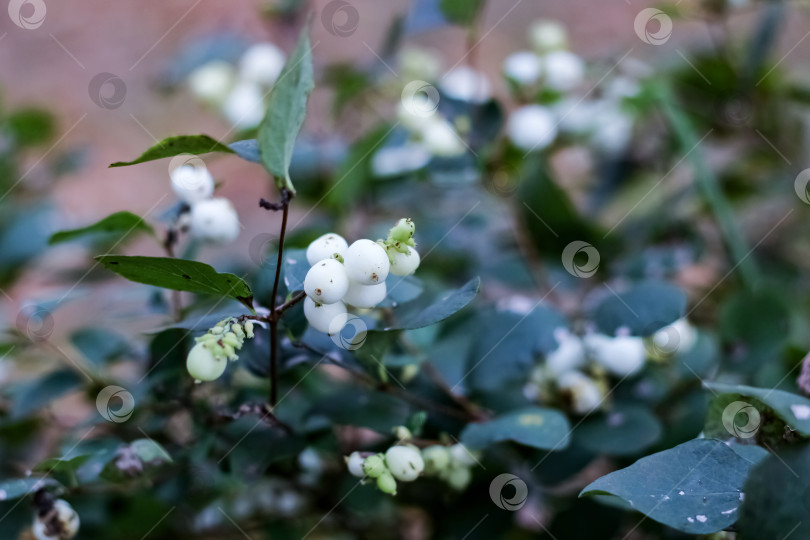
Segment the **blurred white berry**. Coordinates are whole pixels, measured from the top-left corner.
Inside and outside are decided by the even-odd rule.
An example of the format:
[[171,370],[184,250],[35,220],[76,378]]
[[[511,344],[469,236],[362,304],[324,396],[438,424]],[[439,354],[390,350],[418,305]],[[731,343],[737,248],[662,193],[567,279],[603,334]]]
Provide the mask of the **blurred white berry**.
[[670,355],[687,352],[694,346],[697,339],[697,330],[690,324],[686,318],[681,318],[669,325],[662,328],[653,334],[651,339],[656,350],[666,355]]
[[577,55],[569,51],[561,50],[550,52],[541,57],[541,70],[543,82],[546,87],[556,91],[565,92],[573,89],[581,83],[584,77],[585,71],[585,65],[582,59]]
[[333,258],[336,254],[343,257],[348,249],[348,244],[343,237],[335,233],[327,233],[312,241],[308,246],[306,252],[306,257],[309,264],[312,265],[324,259]]
[[372,240],[362,239],[353,243],[348,249],[344,257],[345,269],[350,280],[363,285],[371,285],[384,282],[389,273],[390,263],[384,248]]
[[604,97],[619,100],[635,97],[641,92],[641,85],[637,79],[622,75],[612,78],[605,86],[604,93]]
[[555,337],[559,345],[557,348],[547,354],[545,363],[548,371],[555,375],[559,375],[568,371],[575,370],[583,366],[585,362],[585,347],[580,337],[563,328],[558,328],[555,332]]
[[447,73],[441,80],[439,85],[442,92],[447,96],[454,99],[475,104],[483,104],[491,98],[491,85],[486,75],[467,66],[462,66],[454,69]]
[[222,357],[216,358],[208,347],[203,343],[197,343],[190,351],[187,358],[186,366],[189,373],[196,381],[212,381],[219,378],[224,372],[227,366],[228,362],[227,358]]
[[382,178],[402,175],[419,170],[426,166],[430,161],[431,155],[427,148],[421,143],[407,143],[403,145],[384,147],[377,151],[372,157],[370,166],[373,176]]
[[389,273],[400,276],[407,276],[412,274],[418,269],[420,262],[420,257],[417,251],[412,246],[405,246],[409,253],[402,253],[390,247],[387,252],[391,255],[392,260]]
[[78,514],[68,502],[63,499],[58,499],[54,501],[52,509],[44,516],[36,515],[34,521],[32,533],[37,540],[69,540],[73,538],[77,535],[80,525],[80,519]]
[[232,242],[238,237],[240,230],[238,215],[229,200],[224,198],[214,198],[196,202],[192,205],[190,225],[192,235],[198,239],[221,244]]
[[563,25],[555,21],[545,20],[540,19],[533,22],[529,29],[529,40],[537,54],[543,54],[553,50],[564,49],[568,46],[568,38],[566,29]]
[[540,60],[534,52],[530,51],[520,51],[510,55],[504,60],[503,67],[503,71],[506,76],[513,81],[521,85],[529,86],[537,82],[540,77],[541,71],[541,65]]
[[457,443],[449,447],[450,458],[454,466],[474,466],[477,462],[477,458],[466,446],[461,443]]
[[210,104],[219,106],[224,102],[235,82],[236,75],[234,66],[225,61],[217,60],[205,64],[197,68],[190,73],[188,79],[189,88],[194,95],[203,101]]
[[318,304],[308,297],[304,301],[304,313],[310,326],[316,330],[331,335],[338,334],[343,328],[348,320],[346,308],[345,304],[341,301],[331,304]]
[[332,304],[341,300],[344,296],[349,288],[349,281],[346,272],[342,263],[334,258],[327,258],[316,263],[311,267],[306,275],[304,282],[304,290],[308,297],[312,298],[315,302],[323,304]]
[[364,458],[360,453],[355,451],[356,452],[351,453],[348,457],[344,458],[346,462],[349,473],[354,476],[360,478],[364,478],[365,474],[363,470],[363,466]]
[[201,200],[209,198],[212,196],[214,189],[214,180],[208,170],[204,166],[182,165],[170,172],[171,186],[177,197],[182,201],[190,205]]
[[451,157],[458,156],[465,153],[466,149],[459,135],[450,123],[442,117],[437,115],[427,118],[421,129],[422,142],[431,154],[442,157]]
[[386,451],[385,458],[385,462],[392,475],[398,480],[408,482],[416,480],[424,470],[424,462],[421,453],[417,448],[409,446],[393,446]]
[[402,48],[398,54],[402,80],[415,80],[434,81],[440,76],[442,67],[440,57],[437,51],[431,50],[416,46],[410,45]]
[[246,50],[241,59],[239,64],[240,72],[240,76],[246,81],[269,87],[276,81],[284,66],[285,62],[285,54],[275,45],[271,43],[259,43],[253,45]]
[[527,105],[516,110],[510,115],[507,126],[507,134],[510,140],[517,148],[527,151],[534,151],[543,149],[553,142],[557,135],[557,128],[554,114],[546,107],[539,105]]
[[422,451],[422,455],[425,465],[425,470],[426,474],[437,474],[445,469],[450,463],[451,459],[449,451],[447,447],[438,445],[434,445],[424,448]]
[[373,308],[385,299],[387,292],[387,287],[385,282],[372,285],[364,285],[351,281],[348,286],[348,289],[343,298],[344,303],[348,304],[357,308]]
[[632,138],[633,130],[633,119],[616,104],[607,104],[592,118],[593,126],[589,139],[592,146],[596,149],[608,155],[619,153],[626,148]]
[[250,129],[254,128],[260,124],[263,118],[265,110],[263,92],[260,86],[254,83],[246,82],[241,82],[229,93],[223,106],[223,112],[228,120],[236,129]]
[[591,378],[578,371],[568,371],[560,376],[557,380],[557,384],[559,389],[570,397],[572,409],[576,414],[587,414],[599,408],[604,398],[604,391]]
[[620,377],[628,376],[636,373],[644,366],[646,359],[646,349],[642,338],[630,336],[622,336],[612,337],[602,334],[589,334],[584,337],[586,348],[591,357],[609,372]]

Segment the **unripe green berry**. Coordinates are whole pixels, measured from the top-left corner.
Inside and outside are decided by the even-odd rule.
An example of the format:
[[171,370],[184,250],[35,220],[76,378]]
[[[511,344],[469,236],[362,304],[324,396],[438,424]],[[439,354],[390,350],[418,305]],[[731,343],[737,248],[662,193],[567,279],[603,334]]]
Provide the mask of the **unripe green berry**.
[[422,457],[425,463],[425,473],[429,475],[435,475],[447,468],[450,463],[450,459],[449,450],[443,446],[435,445],[433,446],[427,447],[422,450]]
[[395,242],[406,242],[412,238],[415,232],[415,223],[409,218],[403,218],[398,221],[396,225],[389,230],[389,239]]
[[383,474],[389,474],[386,467],[382,454],[376,454],[366,458],[363,463],[363,472],[368,476],[372,478],[376,478]]
[[444,477],[445,480],[451,488],[460,491],[466,488],[469,484],[472,478],[472,473],[469,467],[453,467],[447,471],[447,473]]
[[397,491],[397,484],[395,479],[390,472],[384,472],[377,477],[377,485],[380,490],[385,493],[392,495],[396,495]]
[[227,363],[224,359],[216,358],[214,354],[206,347],[204,343],[198,343],[190,350],[187,360],[187,369],[190,375],[198,381],[211,381],[217,379],[224,373]]

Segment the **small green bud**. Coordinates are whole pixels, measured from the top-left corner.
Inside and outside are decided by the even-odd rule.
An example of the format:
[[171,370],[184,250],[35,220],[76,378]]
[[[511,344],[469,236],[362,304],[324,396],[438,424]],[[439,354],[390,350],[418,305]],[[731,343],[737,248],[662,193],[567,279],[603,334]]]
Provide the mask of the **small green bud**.
[[415,231],[415,223],[409,218],[403,218],[398,221],[396,225],[389,230],[389,239],[395,242],[407,242],[413,238]]
[[251,339],[254,338],[254,325],[252,321],[248,320],[244,325],[244,330],[247,338]]
[[243,342],[243,340],[238,337],[238,335],[232,332],[227,332],[229,333],[224,334],[221,339],[223,343],[232,347],[236,349],[241,349]]
[[385,473],[388,474],[387,468],[384,460],[382,454],[375,454],[377,455],[368,456],[363,463],[363,470],[366,475],[372,478],[376,478]]
[[237,323],[233,323],[231,326],[231,330],[238,338],[243,339],[245,338],[245,333],[242,327],[242,326]]
[[397,484],[395,479],[390,473],[386,471],[381,474],[377,477],[377,485],[380,490],[385,493],[392,495],[396,495],[397,491]]
[[214,327],[210,330],[210,334],[216,335],[220,335],[224,333],[224,327],[219,325]]
[[412,434],[408,428],[404,426],[395,426],[392,430],[392,432],[396,438],[402,441],[406,441],[413,438]]

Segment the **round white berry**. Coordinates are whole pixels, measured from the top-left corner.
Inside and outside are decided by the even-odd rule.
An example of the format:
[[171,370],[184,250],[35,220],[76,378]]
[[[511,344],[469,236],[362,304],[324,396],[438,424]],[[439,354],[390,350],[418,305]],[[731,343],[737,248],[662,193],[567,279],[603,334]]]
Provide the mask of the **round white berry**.
[[384,282],[390,271],[390,263],[385,250],[382,246],[371,240],[362,239],[353,243],[348,249],[344,258],[345,269],[350,280],[363,285],[371,285]]
[[358,308],[373,308],[385,299],[387,292],[387,287],[385,281],[374,285],[363,285],[356,282],[350,282],[346,293],[343,299],[345,303]]
[[224,372],[229,360],[225,358],[215,358],[211,351],[201,343],[197,343],[191,350],[188,355],[186,365],[189,374],[197,381],[212,381],[220,377]]
[[462,66],[454,69],[449,72],[441,79],[440,86],[440,90],[449,97],[457,100],[477,104],[486,103],[491,97],[491,85],[486,75],[467,66]]
[[556,91],[565,92],[573,89],[581,83],[584,77],[585,71],[585,65],[582,59],[577,55],[569,51],[561,50],[557,50],[548,53],[541,58],[541,69],[543,81],[546,87]]
[[590,334],[585,337],[585,344],[588,351],[594,360],[612,374],[622,377],[635,374],[644,366],[646,359],[646,350],[642,337],[622,336],[612,337],[601,334]]
[[227,97],[223,106],[223,112],[228,121],[237,129],[251,129],[259,125],[263,118],[265,110],[263,92],[260,86],[254,83],[246,82],[242,82],[233,88]]
[[477,463],[476,457],[466,446],[461,443],[456,443],[449,448],[451,460],[454,466],[471,466]]
[[346,293],[349,287],[349,281],[342,263],[336,259],[328,258],[320,261],[311,267],[306,276],[304,282],[304,290],[309,297],[318,303],[325,304],[333,304],[341,300]]
[[568,43],[567,31],[561,24],[555,21],[545,20],[540,19],[532,23],[529,30],[529,39],[536,52],[542,54],[552,50],[563,49],[567,47]]
[[422,141],[424,145],[433,155],[443,157],[451,157],[460,155],[464,153],[466,149],[459,135],[450,123],[442,117],[437,115],[427,118],[421,129]]
[[230,63],[219,60],[207,63],[197,68],[189,74],[188,82],[191,92],[201,100],[213,105],[220,105],[224,102],[233,86],[235,79],[235,69]]
[[402,80],[417,80],[432,81],[440,77],[442,68],[441,61],[441,56],[436,50],[432,50],[412,45],[401,47],[398,57]]
[[236,239],[240,231],[240,226],[238,216],[230,201],[224,198],[216,198],[199,201],[193,204],[191,210],[190,228],[193,236],[202,240],[223,244],[231,242]]
[[388,468],[395,479],[406,482],[415,481],[424,469],[424,462],[419,450],[410,446],[395,446],[388,449],[385,455],[385,462]]
[[569,371],[559,376],[557,382],[558,388],[563,392],[568,394],[571,401],[571,406],[574,412],[578,414],[587,414],[599,408],[604,398],[604,394],[602,390],[592,379],[578,371]]
[[412,246],[406,246],[408,250],[408,253],[402,253],[394,249],[389,249],[388,251],[393,260],[390,266],[390,273],[399,276],[407,276],[413,274],[419,266],[420,262],[420,257],[417,251]]
[[78,514],[68,502],[62,499],[56,499],[53,505],[53,511],[56,517],[52,520],[59,524],[60,530],[56,531],[52,531],[52,521],[45,522],[40,515],[35,516],[32,533],[37,540],[69,540],[73,538],[77,535],[80,525],[80,519]]
[[520,85],[524,85],[528,86],[534,84],[540,78],[541,70],[541,65],[540,60],[534,52],[528,51],[520,51],[510,55],[504,60],[503,67],[504,74],[510,79]]
[[361,478],[365,476],[363,468],[364,457],[358,452],[354,452],[345,459],[347,466],[348,470],[353,476]]
[[190,205],[194,203],[211,197],[214,190],[214,179],[204,166],[182,165],[170,172],[171,186],[177,197],[182,201]]
[[337,254],[343,257],[348,249],[348,245],[345,239],[341,236],[335,233],[327,233],[312,241],[307,248],[306,253],[306,257],[309,264],[313,265],[318,262],[325,259],[332,258]]
[[243,79],[247,81],[267,86],[272,85],[277,79],[285,63],[285,55],[282,50],[272,43],[259,43],[253,45],[245,51],[240,61],[240,74]]
[[546,367],[551,374],[558,375],[582,367],[585,362],[585,347],[580,337],[569,332],[565,328],[560,328],[555,331],[555,337],[558,343],[558,347],[546,355]]
[[449,466],[451,460],[450,453],[447,447],[436,445],[425,447],[422,451],[422,456],[425,463],[425,472],[428,474],[437,474]]
[[509,118],[507,126],[507,134],[510,140],[517,148],[527,151],[541,150],[553,142],[557,135],[557,123],[553,114],[548,108],[540,105],[526,105],[514,111]]
[[348,319],[345,303],[339,301],[332,304],[318,304],[309,297],[304,300],[304,313],[310,326],[316,330],[331,335],[339,333],[345,325]]
[[686,318],[681,318],[655,332],[651,338],[652,344],[655,351],[665,356],[689,351],[694,345],[697,339],[697,333],[694,327],[690,324]]

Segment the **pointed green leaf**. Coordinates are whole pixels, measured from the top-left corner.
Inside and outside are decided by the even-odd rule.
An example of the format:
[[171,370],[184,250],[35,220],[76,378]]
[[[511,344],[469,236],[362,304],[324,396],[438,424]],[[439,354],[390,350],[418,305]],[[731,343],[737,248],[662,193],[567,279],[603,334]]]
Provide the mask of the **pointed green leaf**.
[[258,131],[258,142],[260,155],[265,168],[275,176],[278,189],[285,188],[295,194],[289,174],[289,168],[296,138],[304,121],[308,96],[314,87],[311,48],[309,37],[309,25],[305,25],[295,50],[283,69],[270,94],[266,113]]
[[[710,411],[706,428],[721,436],[732,436],[740,427],[739,421],[751,422],[750,429],[755,430],[762,428],[769,418],[774,414],[793,430],[803,437],[810,437],[810,399],[796,394],[775,389],[707,382],[703,385],[708,389],[722,395],[729,395],[727,399],[718,401],[718,405],[723,405],[722,412],[713,405],[714,411]],[[735,433],[744,438],[754,435],[754,431]],[[767,413],[763,405],[771,410]],[[746,409],[749,404],[754,409]],[[740,398],[745,401],[735,401]],[[754,417],[748,418],[749,413]],[[781,437],[781,432],[777,434]]]
[[528,407],[505,414],[487,422],[470,424],[465,427],[460,436],[461,441],[470,448],[482,449],[494,443],[505,441],[511,441],[530,447],[549,450],[562,450],[568,446],[570,438],[570,426],[565,416],[557,410],[537,407]]
[[120,234],[122,238],[136,232],[144,232],[154,235],[154,231],[152,227],[140,217],[130,212],[122,211],[110,215],[95,223],[85,227],[61,231],[57,232],[50,237],[49,244],[52,245],[71,240],[87,235],[105,233],[116,233]]
[[101,255],[95,258],[108,269],[132,281],[164,288],[201,294],[207,294],[235,298],[252,309],[252,294],[250,288],[241,278],[229,273],[217,273],[215,269],[207,264],[189,260],[169,258],[136,256]]
[[458,289],[451,291],[420,311],[410,313],[393,325],[385,328],[384,331],[417,329],[436,324],[450,317],[465,307],[473,300],[480,290],[480,278],[475,278]]
[[41,488],[45,487],[60,486],[58,482],[49,478],[27,478],[23,479],[8,480],[0,482],[0,501],[6,501],[26,496],[35,492]]
[[182,135],[164,139],[148,149],[140,156],[133,161],[112,163],[109,167],[119,167],[133,165],[164,158],[171,157],[181,154],[189,154],[198,155],[213,152],[220,152],[233,154],[235,151],[227,146],[206,135]]

